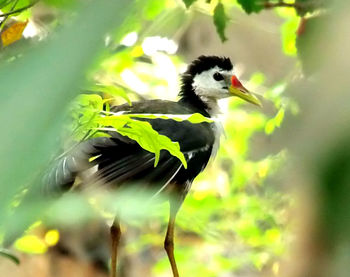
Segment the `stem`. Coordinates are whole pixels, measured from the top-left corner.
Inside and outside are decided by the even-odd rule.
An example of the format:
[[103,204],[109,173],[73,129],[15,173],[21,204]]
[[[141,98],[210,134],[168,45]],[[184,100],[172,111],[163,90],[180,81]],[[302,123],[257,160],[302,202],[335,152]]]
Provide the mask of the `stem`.
[[[6,15],[2,21],[1,20],[0,27],[0,31],[2,27],[3,27],[9,16],[8,14],[7,17]],[[15,0],[10,10],[11,11],[13,11],[18,3],[19,0]]]
[[15,14],[23,11],[29,8],[30,8],[36,4],[39,0],[38,0],[36,1],[35,1],[28,5],[23,7],[16,10],[11,11],[7,13],[0,14],[0,17],[7,17],[13,14]]
[[280,1],[276,3],[265,2],[264,5],[264,6],[266,9],[270,9],[280,7],[285,7],[299,9],[302,7],[296,3],[286,3],[282,1]]

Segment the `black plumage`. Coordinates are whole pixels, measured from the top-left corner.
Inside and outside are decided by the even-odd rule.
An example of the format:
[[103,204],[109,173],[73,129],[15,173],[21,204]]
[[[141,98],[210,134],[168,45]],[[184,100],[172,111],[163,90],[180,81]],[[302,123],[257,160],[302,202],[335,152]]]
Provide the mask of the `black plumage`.
[[[150,189],[153,194],[163,193],[169,195],[170,209],[169,223],[164,245],[170,261],[174,277],[178,277],[178,273],[173,252],[173,240],[175,216],[185,197],[194,179],[206,166],[216,146],[218,138],[216,123],[205,122],[197,124],[193,124],[188,121],[179,122],[171,119],[138,119],[148,121],[156,131],[179,143],[188,165],[186,170],[179,159],[162,149],[158,165],[154,167],[154,154],[143,149],[134,141],[115,132],[109,132],[110,137],[99,137],[86,140],[58,160],[45,177],[45,190],[51,192],[62,192],[70,189],[76,177],[82,172],[92,167],[97,167],[97,171],[93,173],[85,182],[91,185],[98,184],[106,184],[116,189],[134,184],[141,187]],[[229,89],[233,66],[228,58],[212,56],[201,56],[190,64],[187,70],[182,76],[182,83],[178,102],[155,100],[144,101],[112,107],[111,111],[117,113],[134,114],[177,114],[182,115],[199,113],[206,117],[214,116],[212,106],[216,104],[217,99],[229,96]],[[116,265],[117,247],[120,236],[120,230],[117,218],[111,228],[112,244],[112,276],[116,276]],[[193,84],[196,77],[196,82],[204,82],[198,90]],[[89,159],[93,157],[97,157],[93,161]],[[208,76],[202,73],[208,72]]]
[[[160,163],[155,169],[152,162],[155,156],[142,149],[135,141],[133,141],[116,133],[109,132],[112,138],[100,137],[81,142],[78,146],[56,162],[49,173],[45,177],[45,190],[49,192],[63,192],[70,189],[74,182],[76,176],[81,172],[93,166],[98,165],[99,171],[92,176],[95,181],[105,181],[117,187],[127,182],[132,183],[136,181],[148,182],[153,185],[153,190],[157,191],[158,186],[162,186],[164,182],[167,182],[165,172],[174,172],[179,169],[176,176],[172,176],[174,181],[180,186],[179,190],[182,198],[185,196],[193,179],[205,168],[210,158],[215,138],[213,123],[207,123],[193,124],[187,121],[178,122],[170,119],[141,119],[148,121],[155,130],[180,144],[180,149],[184,154],[188,163],[188,169],[184,169],[178,159],[172,156],[167,151],[162,150]],[[232,65],[229,59],[213,56],[201,56],[190,64],[187,70],[182,76],[182,86],[179,94],[180,98],[178,102],[159,100],[153,100],[134,102],[131,106],[127,104],[112,107],[111,112],[122,112],[126,114],[187,114],[200,113],[204,116],[211,117],[208,106],[196,93],[192,86],[194,76],[216,66],[227,71],[232,70]],[[88,160],[95,156],[100,156],[92,162]]]
[[[215,137],[213,130],[212,123],[193,124],[188,121],[179,122],[171,119],[142,119],[149,122],[158,133],[166,136],[180,144],[180,149],[184,154],[189,167],[185,169],[178,158],[173,156],[167,150],[161,150],[160,160],[156,168],[154,165],[154,154],[143,149],[134,141],[117,133],[109,132],[111,137],[100,137],[81,142],[75,149],[57,161],[57,165],[53,167],[46,177],[46,189],[50,192],[62,192],[68,190],[73,185],[75,178],[79,173],[97,165],[98,169],[90,178],[89,183],[98,182],[103,182],[115,187],[119,187],[129,183],[138,183],[149,184],[149,189],[157,192],[167,182],[172,181],[180,186],[177,190],[183,199],[189,189],[189,185],[205,166],[210,158]],[[191,114],[199,111],[176,102],[156,100],[137,102],[131,106],[127,105],[116,106],[111,108],[112,113],[122,111],[126,114],[133,114],[151,113],[158,114]],[[96,156],[98,157],[90,162],[89,159]]]

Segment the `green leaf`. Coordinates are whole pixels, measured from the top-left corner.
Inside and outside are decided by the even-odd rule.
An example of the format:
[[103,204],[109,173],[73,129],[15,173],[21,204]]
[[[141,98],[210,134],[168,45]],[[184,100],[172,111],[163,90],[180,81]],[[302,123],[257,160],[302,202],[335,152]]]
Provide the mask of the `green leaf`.
[[3,248],[0,248],[0,256],[3,256],[11,260],[18,265],[20,264],[20,261],[18,257],[17,257],[12,253],[8,250]]
[[258,13],[259,12],[263,9],[264,9],[263,1],[259,0],[237,0],[237,1],[242,7],[246,13],[250,14],[250,13],[254,12]]
[[128,123],[130,119],[129,116],[125,115],[118,115],[114,116],[110,116],[100,117],[96,119],[96,122],[103,126],[108,127],[112,126],[114,129],[118,130]]
[[84,107],[90,108],[90,109],[99,111],[102,110],[103,106],[103,100],[101,96],[96,94],[82,94],[78,96],[76,100],[78,103],[80,105]]
[[226,41],[227,39],[227,37],[225,35],[225,30],[228,19],[228,17],[226,16],[223,4],[220,1],[216,6],[214,10],[213,20],[216,27],[217,32],[219,35],[222,42]]
[[59,8],[70,8],[74,6],[75,5],[77,1],[75,0],[44,0],[45,3],[51,6],[53,6]]
[[273,133],[276,127],[279,128],[281,125],[283,121],[285,113],[285,109],[284,108],[280,108],[275,117],[271,119],[270,119],[266,122],[265,129],[265,133],[269,135]]
[[275,129],[275,124],[274,119],[271,119],[267,121],[265,127],[265,133],[268,135],[272,134]]
[[183,0],[183,1],[186,6],[186,8],[188,8],[196,1],[198,0]]
[[[24,8],[34,3],[34,1],[26,0],[20,0],[18,1],[11,1],[7,2],[7,3],[8,4],[1,8],[2,12],[6,13],[11,11],[15,11],[19,9]],[[18,15],[18,13],[14,14],[13,15],[13,16]],[[22,11],[18,12],[21,13]],[[0,5],[2,4],[1,2]],[[6,3],[6,1],[4,2]],[[15,3],[15,7],[14,5]]]
[[283,51],[286,55],[291,56],[295,56],[297,52],[296,43],[296,37],[297,37],[296,33],[298,28],[299,22],[299,18],[295,16],[291,18],[287,21],[281,26],[282,39],[282,43]]
[[[159,160],[160,150],[164,149],[170,152],[174,156],[180,159],[186,169],[187,167],[187,163],[178,143],[171,141],[168,137],[161,135],[153,129],[150,123],[143,121],[135,120],[132,118],[141,118],[154,119],[158,118],[165,119],[171,119],[177,121],[182,121],[187,120],[194,124],[205,122],[213,122],[213,120],[198,113],[187,115],[176,115],[154,114],[136,114],[118,115],[111,113],[102,111],[102,113],[107,114],[107,116],[100,117],[96,117],[91,120],[91,115],[89,115],[90,120],[88,124],[82,125],[82,130],[86,133],[88,129],[93,129],[101,131],[114,131],[107,128],[112,126],[117,132],[134,140],[143,148],[155,154],[155,164],[156,166]],[[95,134],[100,135],[108,133],[99,132]]]
[[104,102],[105,102],[100,95],[94,94],[80,94],[75,100],[71,106],[71,116],[73,120],[72,124],[69,127],[69,132],[72,133],[73,140],[80,141],[85,138],[88,134],[92,135],[93,133],[90,131],[98,127],[98,125],[95,121],[95,118],[97,118],[102,110]]
[[11,3],[13,0],[1,0],[0,3],[0,9],[1,9]]
[[285,112],[284,108],[281,108],[278,112],[276,116],[275,117],[275,123],[276,127],[280,127],[283,121]]
[[196,124],[194,123],[210,122],[208,123],[213,122],[213,120],[209,118],[203,116],[203,115],[199,113],[195,113],[191,115],[185,120],[191,121],[189,122]]
[[187,168],[187,163],[185,158],[183,154],[180,150],[180,146],[178,142],[171,141],[167,136],[161,135],[153,129],[151,124],[147,122],[143,121],[135,120],[131,119],[128,115],[121,115],[117,116],[110,116],[102,117],[97,119],[98,123],[104,126],[112,126],[117,132],[134,140],[144,149],[155,154],[155,166],[159,163],[160,151],[163,149],[169,151],[170,154],[176,157],[181,161],[185,168]]
[[129,105],[131,105],[131,101],[124,89],[115,86],[109,85],[96,84],[91,87],[90,90],[94,91],[101,92],[115,96],[117,96],[121,97],[127,101]]
[[166,9],[166,5],[165,7],[166,1],[162,0],[148,0],[143,12],[144,16],[147,20],[152,20],[158,15]]
[[253,74],[252,75],[250,78],[249,82],[255,85],[256,86],[262,85],[265,82],[266,78],[264,74],[260,72],[257,72]]
[[141,118],[154,119],[158,118],[163,119],[171,119],[179,122],[187,120],[194,124],[206,122],[210,123],[214,121],[213,120],[202,115],[203,114],[198,113],[194,113],[194,114],[185,115],[181,115],[175,114],[176,115],[168,114],[128,114],[130,117],[135,118]]

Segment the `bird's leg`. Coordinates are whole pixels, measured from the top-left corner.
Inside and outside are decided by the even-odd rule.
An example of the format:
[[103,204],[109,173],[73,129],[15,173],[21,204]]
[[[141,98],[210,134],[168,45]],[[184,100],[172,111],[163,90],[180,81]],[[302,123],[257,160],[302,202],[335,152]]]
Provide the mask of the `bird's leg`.
[[121,231],[120,227],[119,222],[116,218],[110,228],[110,232],[112,245],[111,254],[111,277],[117,277],[117,270],[116,272],[117,266],[117,250],[121,235]]
[[169,219],[168,226],[164,243],[164,247],[166,252],[168,256],[169,262],[170,262],[173,274],[173,277],[179,277],[179,275],[174,255],[174,228],[176,215],[181,204],[176,203],[176,204],[171,201],[170,202],[170,214]]

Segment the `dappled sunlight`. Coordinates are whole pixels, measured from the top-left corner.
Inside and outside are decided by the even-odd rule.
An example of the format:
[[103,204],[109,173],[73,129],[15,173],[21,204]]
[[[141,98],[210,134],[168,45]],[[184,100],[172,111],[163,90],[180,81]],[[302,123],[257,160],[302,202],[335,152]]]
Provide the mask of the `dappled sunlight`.
[[[4,135],[0,137],[0,219],[0,275],[23,277],[31,270],[30,276],[83,276],[108,276],[110,253],[109,228],[117,217],[120,221],[122,237],[118,259],[119,276],[172,276],[168,258],[164,250],[164,239],[169,217],[169,202],[181,204],[180,198],[169,197],[177,189],[184,191],[184,200],[175,222],[175,256],[180,276],[233,277],[283,276],[290,277],[312,276],[323,277],[346,275],[346,259],[349,254],[347,217],[349,172],[348,121],[348,37],[346,31],[350,24],[346,15],[349,9],[347,3],[306,0],[302,1],[198,1],[187,0],[111,1],[103,0],[90,4],[83,1],[34,1],[0,0],[0,45],[2,100],[0,104],[0,120]],[[182,110],[164,111],[167,102],[157,102],[156,113],[149,112],[141,104],[134,114],[135,102],[153,99],[177,101],[182,82],[204,72],[209,74],[204,83],[214,80],[226,94],[217,95],[217,88],[208,86],[206,91],[192,79],[188,88],[191,101],[202,101]],[[230,57],[234,71],[208,68],[194,72],[186,71],[191,61],[202,55]],[[164,168],[148,179],[124,159],[115,170],[112,160],[123,151],[140,167],[152,171]],[[199,168],[192,185],[192,179],[173,184],[174,177],[182,170],[192,170],[191,166]],[[207,126],[210,133],[207,137],[200,132],[185,144],[180,140],[198,126]],[[191,164],[192,157],[211,151],[218,151],[207,163]],[[241,81],[240,97],[226,97],[234,86],[233,75]],[[83,145],[82,141],[98,142],[80,150],[84,159],[77,155],[69,160],[67,156]],[[262,104],[261,108],[242,99],[251,92]],[[130,145],[136,145],[146,155],[138,157]],[[209,137],[216,130],[222,134],[217,142]],[[109,144],[115,146],[121,140],[123,147],[104,149]],[[113,110],[114,106],[123,104],[123,109]],[[219,97],[218,106],[209,106]],[[51,170],[63,167],[62,174]],[[112,181],[123,175],[120,184]],[[158,132],[153,122],[161,122]],[[169,126],[167,136],[161,133]],[[205,145],[196,146],[205,139]]]

